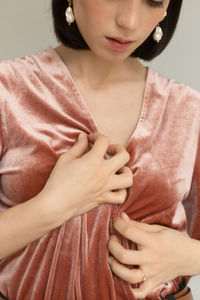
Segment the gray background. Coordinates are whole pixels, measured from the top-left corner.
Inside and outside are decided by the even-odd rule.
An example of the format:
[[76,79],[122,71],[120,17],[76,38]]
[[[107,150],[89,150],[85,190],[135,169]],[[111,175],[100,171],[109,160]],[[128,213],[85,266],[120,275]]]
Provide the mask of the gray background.
[[[53,32],[51,19],[50,0],[36,0],[32,1],[28,0],[0,0],[0,61],[6,59],[28,55],[45,48],[50,44],[54,47],[58,44],[56,40]],[[175,36],[166,50],[156,59],[150,63],[151,67],[157,70],[161,73],[180,82],[184,83],[200,91],[200,33],[200,20],[199,16],[200,8],[200,0],[185,0],[179,24]],[[200,276],[194,276],[189,284],[192,289],[195,300],[199,300],[200,290]]]

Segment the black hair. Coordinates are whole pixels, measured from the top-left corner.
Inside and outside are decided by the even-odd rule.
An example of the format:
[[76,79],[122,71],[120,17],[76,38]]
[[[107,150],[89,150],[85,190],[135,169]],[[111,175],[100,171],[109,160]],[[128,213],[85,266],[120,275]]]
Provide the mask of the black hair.
[[[137,57],[147,61],[151,60],[160,54],[165,48],[168,44],[172,37],[176,28],[180,13],[183,0],[170,0],[170,2],[167,11],[167,15],[164,20],[160,22],[160,26],[163,32],[163,37],[159,43],[153,40],[153,32],[149,36],[130,56]],[[68,1],[64,0],[52,0],[52,9],[54,29],[58,41],[59,41],[73,49],[89,49],[88,45],[83,38],[77,26],[76,22],[74,22],[69,26],[66,21],[65,12],[68,5]]]

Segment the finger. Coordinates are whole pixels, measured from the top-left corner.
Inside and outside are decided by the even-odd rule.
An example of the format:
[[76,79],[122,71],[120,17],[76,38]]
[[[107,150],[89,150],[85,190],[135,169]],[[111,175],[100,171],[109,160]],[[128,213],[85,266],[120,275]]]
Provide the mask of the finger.
[[106,152],[112,155],[112,157],[111,158],[107,160],[111,172],[115,173],[124,165],[130,160],[130,155],[126,149],[125,148],[125,147],[120,144],[109,144],[110,142],[110,138],[98,132],[94,133],[92,133],[88,135],[88,140],[89,142],[93,142],[94,144],[91,150],[90,151],[96,153],[94,154],[105,158]]
[[115,173],[130,160],[130,155],[125,148],[125,147],[120,144],[110,144],[107,150],[108,153],[112,155],[112,157],[108,160],[107,161],[108,166],[109,164],[110,170],[114,173]]
[[112,257],[109,257],[109,263],[112,270],[116,275],[125,281],[131,283],[131,284],[141,282],[141,281],[143,278],[143,274],[140,269],[129,269],[129,268],[122,265],[116,260]]
[[117,238],[118,237],[112,236],[109,241],[108,244],[108,248],[111,253],[120,263],[134,265],[140,265],[144,263],[144,261],[141,251],[133,250],[124,248],[119,242]]
[[107,193],[106,202],[113,204],[123,204],[125,202],[127,195],[127,190],[125,189],[119,189],[121,190],[111,191]]
[[[67,162],[79,157],[81,157],[87,150],[88,146],[88,142],[87,135],[86,133],[82,132],[83,138],[81,139],[78,138],[77,140],[69,150],[60,156],[59,161],[61,161],[67,163]],[[80,134],[79,135],[80,137]]]
[[153,282],[151,278],[146,279],[142,284],[141,284],[139,288],[135,289],[132,289],[134,296],[138,299],[142,299],[149,295],[157,285]]
[[124,174],[129,175],[127,176],[133,177],[133,175],[132,171],[129,167],[125,166],[121,167],[116,173],[117,175]]
[[88,135],[88,141],[92,143],[93,143],[93,145],[90,151],[92,154],[93,152],[95,156],[102,157],[102,159],[105,155],[107,151],[110,141],[109,137],[98,132],[94,133],[92,133]]
[[126,166],[124,166],[116,173],[119,175],[114,174],[110,179],[108,185],[109,190],[118,189],[127,188],[131,186],[132,186],[133,182],[133,176],[132,172],[130,168]]
[[122,220],[124,220],[126,222],[130,223],[134,226],[138,226],[137,227],[142,229],[143,230],[150,232],[158,232],[164,229],[166,229],[166,227],[165,226],[161,226],[156,224],[149,224],[141,222],[138,222],[134,220],[131,220],[125,212],[124,211],[121,215]]
[[114,221],[114,228],[122,235],[126,238],[138,244],[143,245],[141,246],[148,245],[151,241],[151,233],[149,232],[144,231],[141,227],[137,226],[135,226],[130,222],[128,223],[123,220],[119,217],[116,217]]

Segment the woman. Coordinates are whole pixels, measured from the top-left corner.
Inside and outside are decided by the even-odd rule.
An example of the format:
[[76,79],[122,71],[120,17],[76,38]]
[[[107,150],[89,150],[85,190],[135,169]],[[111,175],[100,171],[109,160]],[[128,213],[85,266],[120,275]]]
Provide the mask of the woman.
[[[200,247],[199,218],[199,137],[200,95],[192,89],[160,75],[151,69],[143,66],[137,58],[151,60],[162,52],[173,35],[179,16],[182,0],[171,1],[135,0],[120,1],[100,0],[75,0],[71,3],[61,0],[52,0],[55,33],[62,44],[55,49],[50,47],[30,56],[2,62],[0,66],[1,136],[1,172],[0,257],[0,289],[2,298],[13,300],[88,299],[117,299],[178,299],[187,300],[192,299],[192,294],[186,285],[191,275],[200,274],[199,251]],[[76,142],[80,132],[84,133],[81,139]]]

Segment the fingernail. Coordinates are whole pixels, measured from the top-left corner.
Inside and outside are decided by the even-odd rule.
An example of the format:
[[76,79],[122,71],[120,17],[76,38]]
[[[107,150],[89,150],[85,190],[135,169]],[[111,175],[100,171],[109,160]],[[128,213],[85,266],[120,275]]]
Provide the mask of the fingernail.
[[84,133],[80,133],[78,137],[78,140],[82,140],[84,138],[85,134]]
[[121,216],[122,219],[126,222],[130,222],[130,218],[128,216],[125,212],[122,212],[120,216]]

